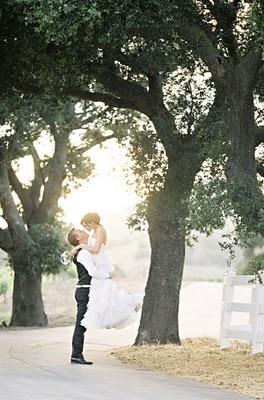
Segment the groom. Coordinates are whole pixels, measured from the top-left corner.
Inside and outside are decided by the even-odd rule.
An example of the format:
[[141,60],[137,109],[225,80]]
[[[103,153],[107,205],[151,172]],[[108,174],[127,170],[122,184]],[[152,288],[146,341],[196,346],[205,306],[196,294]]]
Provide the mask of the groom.
[[[77,364],[92,365],[93,362],[85,360],[83,355],[84,339],[84,335],[86,328],[79,324],[83,318],[86,311],[89,299],[90,286],[92,277],[89,273],[89,269],[91,268],[91,264],[94,264],[93,257],[91,253],[84,249],[80,249],[74,254],[73,261],[77,268],[78,282],[76,286],[75,297],[77,304],[77,314],[75,327],[72,339],[72,348],[71,363]],[[84,230],[72,228],[68,235],[68,240],[71,245],[76,247],[80,244],[87,244],[88,238],[88,234]]]

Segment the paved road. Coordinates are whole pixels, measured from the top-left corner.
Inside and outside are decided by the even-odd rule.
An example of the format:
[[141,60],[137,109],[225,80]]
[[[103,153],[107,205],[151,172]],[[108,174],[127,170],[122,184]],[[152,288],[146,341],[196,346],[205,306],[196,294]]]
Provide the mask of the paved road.
[[36,330],[10,331],[0,331],[1,352],[0,357],[0,400],[120,400],[176,400],[246,400],[248,397],[226,392],[207,386],[194,383],[190,381],[129,367],[123,365],[110,354],[111,348],[117,344],[116,336],[111,339],[109,334],[107,341],[105,336],[95,332],[92,341],[86,345],[85,353],[96,363],[92,366],[85,366],[73,365],[69,364],[70,342],[73,327]]
[[[130,400],[230,400],[246,400],[251,398],[233,393],[219,390],[209,386],[197,384],[190,381],[126,366],[110,355],[111,349],[116,346],[131,343],[137,330],[137,324],[121,331],[93,331],[87,336],[85,354],[96,363],[92,366],[70,365],[69,360],[72,327],[25,330],[0,330],[0,400],[6,400]],[[186,321],[182,321],[185,325],[184,336],[192,336],[198,333],[214,332],[211,324],[215,325],[216,320],[210,320],[210,313],[216,314],[216,308],[209,312],[208,317],[201,318],[200,332],[198,323],[193,335],[187,320],[192,317],[190,312]],[[190,303],[196,293],[201,291],[194,287],[185,292],[186,299],[184,303],[187,307],[189,295],[191,295]],[[206,298],[200,297],[199,302],[196,298],[195,307],[201,301],[199,310]],[[214,296],[218,290],[220,297],[220,289],[212,288]],[[217,333],[218,326],[214,329]]]

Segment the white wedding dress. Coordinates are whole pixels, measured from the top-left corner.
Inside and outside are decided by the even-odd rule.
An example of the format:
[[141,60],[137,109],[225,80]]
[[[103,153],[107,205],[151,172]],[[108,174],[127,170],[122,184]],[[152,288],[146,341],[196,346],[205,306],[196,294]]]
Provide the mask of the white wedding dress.
[[[119,329],[124,328],[134,322],[139,313],[139,309],[141,308],[143,296],[137,293],[131,294],[128,293],[124,290],[118,288],[112,279],[100,279],[92,278],[89,296],[89,300],[86,313],[80,324],[86,328],[91,327],[110,329],[113,328]],[[98,253],[93,255],[94,262],[97,270],[100,270],[100,275],[102,276],[101,272],[105,272],[105,277],[108,277],[114,271],[114,267],[107,255],[105,251],[105,245],[102,245]],[[94,247],[96,238],[94,236],[90,236],[88,240],[88,245]]]

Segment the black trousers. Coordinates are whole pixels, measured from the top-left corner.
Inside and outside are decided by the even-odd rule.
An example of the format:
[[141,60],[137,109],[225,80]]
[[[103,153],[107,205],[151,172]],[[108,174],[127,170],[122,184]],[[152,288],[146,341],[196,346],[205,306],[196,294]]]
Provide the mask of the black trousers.
[[80,325],[80,323],[87,309],[87,305],[89,300],[89,294],[90,288],[76,288],[75,295],[75,299],[77,303],[77,314],[75,327],[72,339],[72,357],[79,357],[83,355],[84,339],[84,334],[86,330],[86,328]]

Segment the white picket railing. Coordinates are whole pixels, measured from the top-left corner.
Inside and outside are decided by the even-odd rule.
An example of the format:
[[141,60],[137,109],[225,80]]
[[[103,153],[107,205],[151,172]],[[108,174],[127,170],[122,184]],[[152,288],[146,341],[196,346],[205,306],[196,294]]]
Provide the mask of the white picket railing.
[[[232,270],[226,274],[223,289],[221,324],[220,337],[220,346],[222,349],[230,346],[230,339],[236,339],[245,340],[251,343],[251,348],[252,354],[260,352],[264,352],[264,285],[262,284],[249,283],[254,277],[254,275],[236,275]],[[247,303],[234,302],[234,292],[235,286],[244,286],[246,285],[251,288],[251,301]],[[232,312],[249,313],[249,325],[238,326],[232,325]]]

